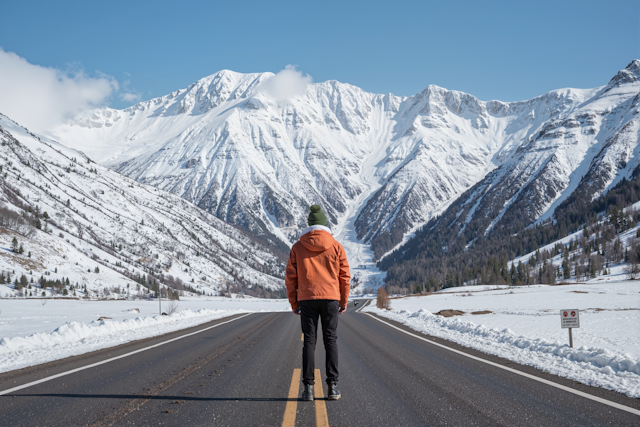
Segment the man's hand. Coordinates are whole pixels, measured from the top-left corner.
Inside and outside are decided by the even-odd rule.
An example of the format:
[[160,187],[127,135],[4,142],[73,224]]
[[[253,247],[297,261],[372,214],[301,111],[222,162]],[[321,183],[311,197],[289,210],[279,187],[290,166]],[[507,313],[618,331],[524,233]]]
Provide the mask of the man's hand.
[[300,308],[296,309],[292,309],[293,313],[297,315],[300,315]]
[[347,308],[346,306],[341,306],[339,309],[339,314],[344,314],[342,313],[346,312]]

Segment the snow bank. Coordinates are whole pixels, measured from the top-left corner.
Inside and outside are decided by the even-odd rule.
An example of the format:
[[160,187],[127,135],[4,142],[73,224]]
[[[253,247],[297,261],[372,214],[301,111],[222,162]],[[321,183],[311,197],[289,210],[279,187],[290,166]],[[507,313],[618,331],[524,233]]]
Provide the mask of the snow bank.
[[53,331],[46,333],[42,332],[22,337],[7,337],[0,339],[0,372],[5,372],[54,360],[114,346],[128,342],[151,337],[194,326],[224,317],[246,312],[246,310],[236,310],[202,309],[195,311],[186,309],[172,314],[168,316],[138,317],[134,319],[93,321],[89,323],[72,321],[64,324]]
[[555,375],[561,376],[593,386],[597,386],[617,391],[635,398],[640,398],[640,359],[633,358],[626,354],[617,354],[603,348],[587,347],[571,348],[567,345],[538,338],[533,339],[522,335],[517,335],[509,329],[488,328],[460,318],[446,318],[435,315],[424,309],[413,312],[406,310],[380,310],[372,306],[364,310],[404,324],[418,331],[434,336],[446,339],[483,352],[508,359],[518,363],[535,367]]

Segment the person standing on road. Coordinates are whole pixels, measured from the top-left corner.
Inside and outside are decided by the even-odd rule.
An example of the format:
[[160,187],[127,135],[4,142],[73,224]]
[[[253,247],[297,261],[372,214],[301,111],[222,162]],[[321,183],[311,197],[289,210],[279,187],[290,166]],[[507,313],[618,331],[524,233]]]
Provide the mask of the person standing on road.
[[326,369],[329,400],[337,400],[342,396],[337,388],[338,376],[338,357],[337,338],[338,316],[346,311],[350,287],[350,273],[345,251],[342,245],[334,239],[330,229],[326,227],[327,219],[319,205],[311,205],[308,220],[308,227],[303,231],[299,240],[291,249],[287,266],[285,282],[288,296],[293,312],[301,317],[302,330],[304,337],[302,374],[304,387],[302,400],[309,401],[314,400],[314,383],[316,335],[319,317],[321,319],[324,345],[326,353]]

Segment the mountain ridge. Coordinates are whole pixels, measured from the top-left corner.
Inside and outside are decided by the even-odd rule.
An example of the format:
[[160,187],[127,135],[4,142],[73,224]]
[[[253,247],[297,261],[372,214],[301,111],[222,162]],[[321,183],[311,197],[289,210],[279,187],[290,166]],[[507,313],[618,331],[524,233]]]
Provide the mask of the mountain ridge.
[[[635,60],[603,86],[591,89],[558,89],[528,100],[515,102],[481,101],[472,95],[431,85],[412,97],[368,93],[357,87],[334,81],[310,84],[302,96],[279,102],[257,89],[274,74],[219,72],[171,94],[120,111],[105,109],[90,112],[54,130],[56,137],[126,175],[181,196],[226,221],[248,230],[285,251],[304,227],[307,205],[321,203],[333,228],[354,231],[354,245],[371,245],[377,260],[400,242],[406,233],[429,221],[466,191],[490,175],[495,179],[509,179],[512,185],[528,186],[527,193],[540,204],[529,204],[530,219],[535,220],[546,214],[553,204],[575,186],[579,166],[610,133],[608,118],[623,114],[632,96],[626,88],[637,89],[639,60]],[[507,210],[502,209],[492,214],[502,219]],[[505,202],[520,203],[524,197]],[[547,173],[554,178],[548,181],[543,179]],[[361,199],[363,205],[351,206]]]

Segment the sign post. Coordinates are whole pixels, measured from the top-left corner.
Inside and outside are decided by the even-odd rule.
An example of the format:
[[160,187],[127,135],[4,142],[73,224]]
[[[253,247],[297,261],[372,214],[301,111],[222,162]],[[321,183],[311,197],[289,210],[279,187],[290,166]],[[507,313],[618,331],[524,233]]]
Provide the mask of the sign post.
[[570,347],[573,348],[572,328],[580,328],[579,317],[579,309],[565,309],[560,311],[561,319],[561,328],[569,328],[569,337]]

